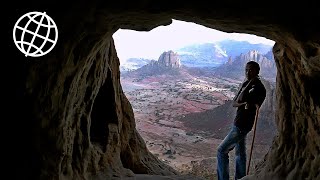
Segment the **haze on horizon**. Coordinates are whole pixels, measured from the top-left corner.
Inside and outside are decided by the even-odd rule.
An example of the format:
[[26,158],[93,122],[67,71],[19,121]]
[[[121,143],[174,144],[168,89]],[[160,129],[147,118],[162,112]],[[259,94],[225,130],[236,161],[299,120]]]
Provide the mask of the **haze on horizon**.
[[226,40],[247,41],[253,44],[258,44],[260,43],[273,46],[275,42],[271,40],[261,37],[255,35],[238,33],[227,33],[206,27],[195,23],[176,20],[172,19],[172,24],[165,26],[160,26],[149,31],[140,31],[121,29],[114,33],[113,36],[117,53],[121,63],[125,63],[126,60],[130,58],[139,58],[152,59],[157,60],[161,53],[165,51],[172,50],[174,51],[180,48],[190,45],[200,44],[207,43],[213,43],[219,41]]

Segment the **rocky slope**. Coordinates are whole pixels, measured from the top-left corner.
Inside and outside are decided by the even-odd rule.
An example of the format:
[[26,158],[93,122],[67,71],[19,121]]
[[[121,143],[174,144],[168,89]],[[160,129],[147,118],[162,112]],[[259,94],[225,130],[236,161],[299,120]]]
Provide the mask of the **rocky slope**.
[[[226,136],[229,131],[234,119],[236,112],[236,108],[232,107],[232,101],[226,101],[226,103],[213,109],[202,112],[196,113],[192,113],[178,119],[185,124],[185,126],[196,131],[203,131],[209,133],[216,133],[212,136],[218,139],[222,139]],[[277,133],[277,130],[275,122],[275,105],[276,101],[275,94],[275,83],[271,83],[265,80],[262,81],[266,88],[267,94],[266,98],[263,104],[260,109],[258,122],[257,127],[259,133],[257,133],[257,142],[261,144],[267,144],[271,145],[272,140]]]

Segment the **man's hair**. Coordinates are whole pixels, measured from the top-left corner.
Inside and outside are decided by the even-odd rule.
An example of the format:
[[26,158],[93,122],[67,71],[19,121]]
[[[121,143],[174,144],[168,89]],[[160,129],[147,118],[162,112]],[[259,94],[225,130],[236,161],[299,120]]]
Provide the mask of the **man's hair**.
[[249,61],[247,64],[247,65],[251,65],[256,69],[258,74],[259,74],[260,68],[259,64],[257,62],[253,61]]

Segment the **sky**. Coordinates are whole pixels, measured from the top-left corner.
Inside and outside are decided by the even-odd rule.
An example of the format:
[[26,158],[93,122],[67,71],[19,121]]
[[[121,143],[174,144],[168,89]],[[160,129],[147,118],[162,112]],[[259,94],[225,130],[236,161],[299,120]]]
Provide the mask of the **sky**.
[[234,33],[227,33],[213,29],[208,28],[204,26],[194,23],[181,21],[177,20],[173,20],[171,24],[166,26],[160,26],[149,31],[138,31],[132,30],[120,29],[113,34],[115,45],[120,62],[125,62],[129,58],[139,58],[152,59],[157,60],[160,55],[165,51],[172,50],[174,51],[185,46],[194,44],[211,43],[218,41],[231,39],[229,40],[247,41],[253,44],[264,43],[262,44],[274,45],[274,41],[261,37],[255,35]]

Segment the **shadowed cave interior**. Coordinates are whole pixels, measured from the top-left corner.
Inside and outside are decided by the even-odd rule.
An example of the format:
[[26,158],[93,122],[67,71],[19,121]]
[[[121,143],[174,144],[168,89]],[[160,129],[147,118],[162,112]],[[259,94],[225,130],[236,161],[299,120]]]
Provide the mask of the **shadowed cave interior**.
[[[277,101],[276,122],[279,134],[274,140],[273,144],[264,161],[254,174],[242,179],[320,179],[320,100],[318,92],[320,92],[319,80],[320,64],[320,30],[314,20],[320,18],[317,10],[293,9],[291,14],[282,13],[282,9],[278,8],[246,10],[239,8],[219,8],[196,2],[185,2],[178,5],[154,1],[133,1],[125,4],[121,1],[98,1],[91,2],[67,2],[58,10],[52,6],[60,3],[38,3],[37,8],[44,9],[55,21],[59,28],[59,41],[54,49],[47,55],[35,60],[22,54],[12,47],[12,60],[16,67],[13,71],[12,83],[8,85],[13,98],[9,106],[12,119],[6,127],[10,130],[14,130],[14,135],[7,138],[9,149],[6,155],[9,159],[7,164],[11,179],[120,179],[126,177],[143,177],[134,174],[148,174],[143,178],[172,177],[179,178],[179,173],[159,160],[148,151],[144,142],[136,130],[132,107],[123,92],[119,80],[119,61],[111,35],[120,28],[147,31],[161,25],[167,25],[174,19],[189,21],[226,32],[233,32],[253,34],[276,41],[273,51],[278,71],[276,95]],[[16,9],[16,15],[10,17],[10,26],[29,9],[22,6]]]

